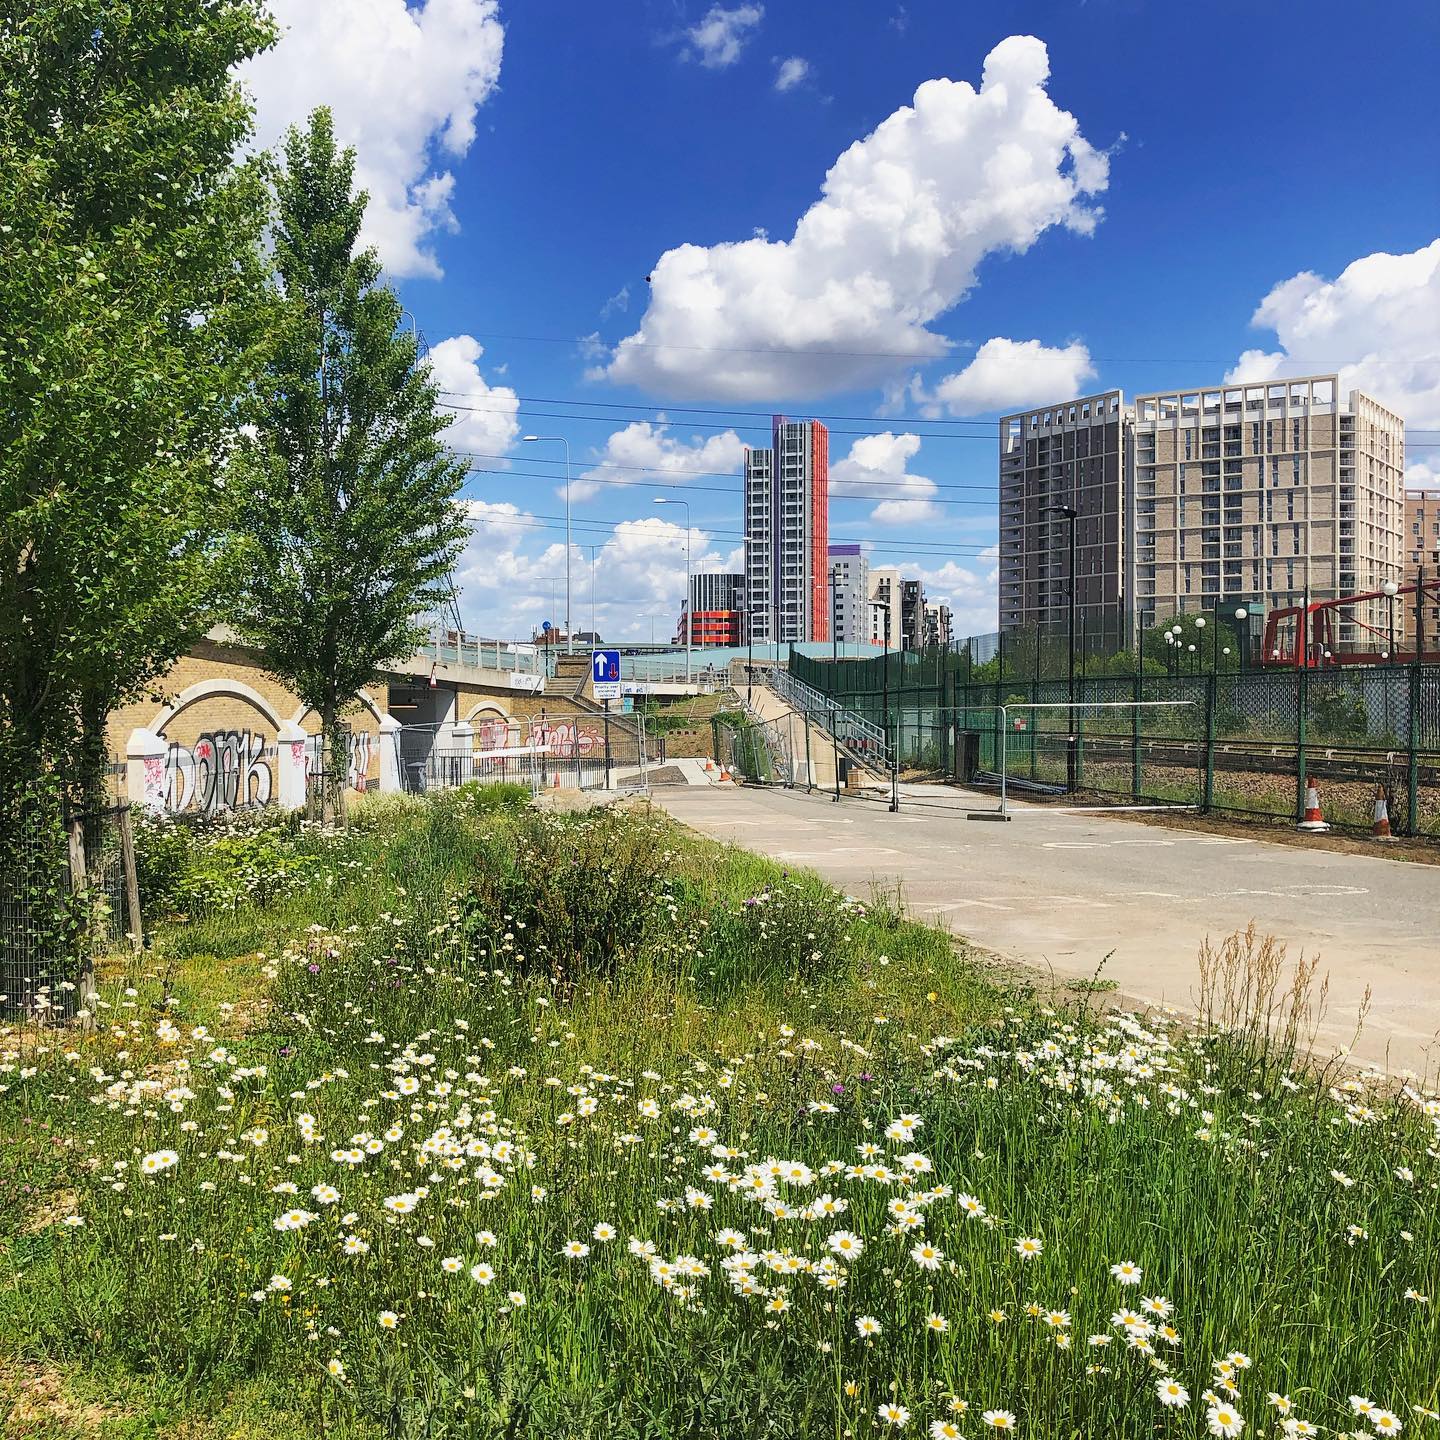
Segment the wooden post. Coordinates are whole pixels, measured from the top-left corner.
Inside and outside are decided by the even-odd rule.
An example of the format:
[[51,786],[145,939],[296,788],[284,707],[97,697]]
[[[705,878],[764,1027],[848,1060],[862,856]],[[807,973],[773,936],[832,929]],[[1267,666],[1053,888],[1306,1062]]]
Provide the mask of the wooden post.
[[127,918],[127,933],[136,952],[143,950],[143,932],[137,868],[131,815],[128,808],[120,807],[117,817],[125,891]]
[[70,823],[68,839],[69,865],[72,894],[84,909],[84,917],[79,940],[83,950],[77,981],[79,992],[82,997],[94,988],[93,957],[91,951],[90,918],[88,900],[88,881],[86,865],[83,822],[77,818]]

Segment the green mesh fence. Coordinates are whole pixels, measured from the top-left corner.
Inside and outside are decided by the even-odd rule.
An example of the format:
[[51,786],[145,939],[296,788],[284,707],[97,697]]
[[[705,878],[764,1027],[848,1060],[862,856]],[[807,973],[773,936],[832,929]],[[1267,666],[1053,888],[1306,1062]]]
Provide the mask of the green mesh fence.
[[[1179,803],[1221,813],[1289,820],[1300,818],[1307,783],[1318,786],[1326,819],[1341,829],[1369,832],[1378,787],[1385,795],[1394,832],[1440,839],[1440,665],[1348,666],[1316,671],[1274,670],[1169,673],[1147,657],[1144,675],[1086,675],[1077,668],[1074,715],[1076,790],[1136,803]],[[877,725],[888,726],[903,774],[963,779],[966,767],[993,774],[999,767],[999,706],[1068,705],[1071,696],[1064,649],[1035,645],[977,666],[965,652],[934,648],[855,661],[791,656],[794,676]],[[1007,775],[1039,785],[1067,786],[1072,718],[1066,708],[1012,711],[1005,739]],[[1185,699],[1189,705],[1165,709],[1109,704]]]

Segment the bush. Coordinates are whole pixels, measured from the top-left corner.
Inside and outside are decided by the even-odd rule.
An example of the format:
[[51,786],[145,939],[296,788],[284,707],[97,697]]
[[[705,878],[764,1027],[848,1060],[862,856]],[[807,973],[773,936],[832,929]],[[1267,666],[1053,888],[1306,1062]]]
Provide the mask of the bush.
[[662,881],[668,860],[661,824],[633,815],[604,810],[577,815],[526,813],[517,817],[503,834],[498,832],[459,903],[464,942],[510,970],[548,974],[559,987],[568,988],[582,975],[612,976],[624,960],[638,956],[656,928],[666,898]]
[[725,994],[746,983],[796,979],[809,980],[839,968],[850,925],[864,912],[857,904],[817,880],[801,881],[782,871],[782,877],[734,907],[720,906],[712,918],[709,930],[709,960],[717,990]]

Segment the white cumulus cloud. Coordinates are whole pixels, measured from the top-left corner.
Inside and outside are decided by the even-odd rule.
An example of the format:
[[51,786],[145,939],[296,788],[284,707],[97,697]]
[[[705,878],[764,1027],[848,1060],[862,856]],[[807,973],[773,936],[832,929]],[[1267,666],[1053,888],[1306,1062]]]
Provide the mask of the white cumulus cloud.
[[920,449],[921,437],[912,433],[895,434],[887,431],[855,439],[847,456],[831,463],[829,471],[829,492],[832,498],[882,498],[869,515],[872,522],[883,525],[919,523],[940,518],[940,507],[933,502],[939,490],[933,480],[910,472],[908,466]]
[[[441,392],[440,403],[451,410],[455,418],[442,437],[449,449],[476,452],[482,457],[504,456],[519,435],[517,393],[510,387],[488,385],[477,366],[484,349],[473,337],[464,334],[447,339],[431,348],[428,358],[434,379]],[[481,458],[477,463],[488,468],[494,459]]]
[[792,56],[778,63],[774,87],[778,91],[783,93],[800,85],[808,76],[810,72],[809,62],[804,57]]
[[1439,239],[1415,251],[1399,255],[1377,252],[1353,261],[1333,281],[1305,271],[1278,284],[1264,297],[1251,320],[1255,326],[1273,331],[1281,349],[1245,351],[1226,381],[1254,381],[1339,369],[1342,393],[1357,387],[1419,428],[1440,428],[1440,243]]
[[[688,441],[673,435],[664,423],[637,420],[608,437],[597,462],[575,479],[572,489],[572,501],[585,500],[614,485],[641,485],[656,478],[688,483],[714,484],[705,476],[734,475],[738,497],[745,444],[732,429],[709,437],[693,437]],[[563,497],[563,485],[558,493]]]
[[924,582],[927,602],[948,604],[952,611],[953,634],[957,639],[993,632],[998,627],[998,548],[992,547],[983,552],[967,566],[950,560],[935,568],[917,567],[902,559],[898,564],[905,574],[918,576]]
[[1048,347],[1038,340],[1019,341],[997,336],[983,343],[967,367],[940,380],[929,395],[918,389],[916,396],[936,411],[943,410],[957,416],[1009,412],[1075,396],[1096,371],[1085,345],[1077,341],[1063,347]]
[[256,97],[258,142],[269,147],[323,103],[333,110],[338,140],[357,149],[357,181],[371,194],[362,240],[375,245],[387,269],[397,277],[441,274],[429,240],[437,232],[456,228],[450,204],[455,182],[446,162],[464,157],[475,137],[475,112],[498,84],[504,37],[496,0],[334,0],[271,0],[271,8],[284,32],[279,44],[242,67],[239,75]]
[[[528,639],[544,619],[563,626],[566,551],[561,527],[513,504],[475,501],[468,505],[473,534],[457,568],[461,610],[467,630],[488,637]],[[684,596],[686,527],[655,516],[626,520],[605,531],[586,532],[570,551],[572,620],[576,630],[591,628],[593,577],[595,626],[606,639],[649,640],[652,623],[656,640],[673,636]],[[741,569],[743,551],[718,551],[703,528],[688,530],[692,572]]]
[[707,68],[725,68],[736,62],[752,33],[764,17],[763,7],[757,4],[744,4],[730,8],[716,4],[710,9],[699,23],[684,32],[691,48],[686,52]]
[[655,392],[745,399],[811,396],[879,382],[916,357],[939,357],[949,343],[927,326],[965,297],[987,255],[1025,250],[1053,225],[1089,234],[1101,213],[1087,201],[1108,185],[1108,157],[1085,141],[1075,118],[1052,101],[1045,88],[1050,66],[1045,45],[1031,36],[1012,36],[994,47],[985,62],[981,86],[945,78],[926,81],[904,105],[837,159],[824,179],[821,196],[801,217],[790,240],[751,239],[708,246],[685,244],[664,253],[652,270],[648,308],[637,331],[620,342],[602,375]]
[[1440,489],[1440,470],[1436,464],[1419,461],[1408,463],[1404,476],[1404,484],[1407,489]]

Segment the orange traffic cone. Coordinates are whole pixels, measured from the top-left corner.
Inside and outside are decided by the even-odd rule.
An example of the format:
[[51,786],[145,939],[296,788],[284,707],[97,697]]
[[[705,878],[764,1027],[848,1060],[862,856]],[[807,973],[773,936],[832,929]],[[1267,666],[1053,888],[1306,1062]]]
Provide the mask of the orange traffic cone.
[[1388,815],[1388,807],[1383,785],[1377,785],[1371,839],[1383,843],[1398,843],[1392,834]]
[[1297,829],[1312,832],[1326,832],[1330,827],[1324,819],[1316,786],[1312,782],[1307,785],[1305,797],[1305,818],[1298,824]]

